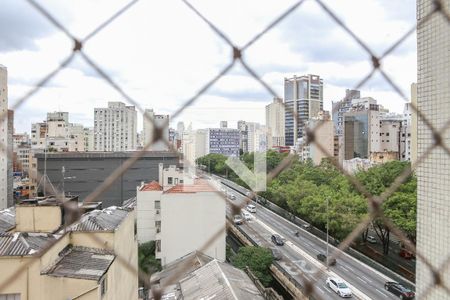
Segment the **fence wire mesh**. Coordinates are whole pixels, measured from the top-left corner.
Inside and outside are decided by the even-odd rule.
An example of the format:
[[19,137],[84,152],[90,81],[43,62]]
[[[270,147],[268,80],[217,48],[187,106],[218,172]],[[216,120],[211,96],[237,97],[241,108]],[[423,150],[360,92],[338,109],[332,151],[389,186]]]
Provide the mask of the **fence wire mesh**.
[[[83,38],[79,39],[68,30],[63,23],[44,6],[33,0],[26,0],[32,7],[72,41],[73,47],[56,68],[34,84],[33,88],[17,100],[10,108],[16,110],[56,76],[77,57],[81,58],[107,83],[129,103],[135,106],[154,127],[153,139],[118,168],[84,199],[87,203],[95,201],[113,185],[114,181],[124,174],[145,152],[153,143],[163,140],[173,153],[179,154],[171,143],[163,138],[162,131],[168,129],[168,122],[160,127],[146,114],[139,101],[130,96],[112,77],[83,50],[84,46],[105,28],[132,9],[135,4],[143,0],[134,0],[129,2],[110,17],[101,23]],[[450,147],[444,143],[444,135],[450,126],[450,120],[441,128],[434,127],[431,121],[412,103],[411,108],[421,122],[427,126],[431,132],[434,142],[411,166],[405,169],[380,196],[372,195],[356,177],[344,170],[343,165],[336,160],[331,160],[336,167],[366,199],[370,212],[338,246],[339,250],[345,250],[369,225],[376,218],[381,218],[388,229],[423,263],[428,267],[433,276],[433,282],[421,296],[425,299],[434,288],[442,288],[450,295],[450,288],[440,276],[449,269],[450,257],[438,268],[434,267],[430,261],[384,213],[382,207],[383,202],[390,197],[429,155],[433,149],[441,147],[450,158]],[[274,19],[262,30],[241,47],[237,46],[214,22],[187,0],[182,0],[188,9],[205,23],[229,47],[232,54],[229,63],[215,76],[208,81],[191,97],[186,100],[170,117],[175,118],[187,108],[192,105],[224,76],[238,63],[271,95],[280,98],[272,87],[267,83],[261,77],[244,58],[244,53],[262,37],[295,11],[300,9],[305,0],[298,1]],[[355,90],[361,88],[378,72],[384,79],[403,100],[408,101],[406,96],[395,82],[383,68],[383,61],[409,37],[433,18],[443,18],[450,25],[450,14],[443,0],[434,0],[432,10],[408,30],[379,56],[334,12],[332,8],[320,0],[309,0],[314,2],[341,28],[353,39],[368,56],[373,68],[354,86]],[[164,286],[157,288],[150,286],[149,275],[129,263],[126,258],[118,255],[117,262],[135,274],[151,288],[155,299],[160,299]],[[0,285],[0,291],[9,285],[36,260],[55,244],[50,243],[25,264]],[[268,175],[268,183],[283,171],[290,167],[297,158],[297,154],[290,154],[273,170]],[[303,277],[304,294],[316,298],[321,298],[314,287],[319,269],[312,278]],[[329,157],[335,156],[317,142],[315,133],[324,123],[320,122],[316,127],[307,132],[307,139],[304,145],[314,144]],[[77,207],[64,207],[71,213],[70,222],[76,222],[82,214]],[[207,241],[200,251],[216,240],[227,228],[223,228]],[[233,208],[234,212],[238,212],[247,204],[237,205],[218,192]],[[55,194],[62,204],[64,194],[48,186],[48,193]],[[167,286],[179,280],[179,276],[174,275],[165,282]],[[89,236],[98,244],[103,243],[95,234]],[[338,258],[343,252],[334,251],[331,258]],[[180,273],[187,269],[192,261],[186,261]],[[8,151],[5,145],[0,145],[2,152]],[[6,113],[0,116],[1,121],[7,117]],[[228,220],[226,226],[233,226]],[[8,157],[14,156],[10,150]],[[290,111],[295,117],[296,111]]]

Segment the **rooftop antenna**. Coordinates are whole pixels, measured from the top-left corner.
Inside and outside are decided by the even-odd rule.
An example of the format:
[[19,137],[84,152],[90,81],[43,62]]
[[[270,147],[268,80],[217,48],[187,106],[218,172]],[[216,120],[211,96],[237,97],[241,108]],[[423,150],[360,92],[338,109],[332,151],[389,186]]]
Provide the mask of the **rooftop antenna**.
[[47,179],[54,193],[56,194],[56,191],[53,185],[49,179],[47,173],[47,162],[48,142],[48,116],[47,114],[46,126],[45,139],[44,158],[44,173],[40,180],[36,189],[36,191],[39,191],[39,186],[40,188],[41,183],[43,183],[43,192],[45,198],[47,195],[47,189],[46,184],[47,186]]

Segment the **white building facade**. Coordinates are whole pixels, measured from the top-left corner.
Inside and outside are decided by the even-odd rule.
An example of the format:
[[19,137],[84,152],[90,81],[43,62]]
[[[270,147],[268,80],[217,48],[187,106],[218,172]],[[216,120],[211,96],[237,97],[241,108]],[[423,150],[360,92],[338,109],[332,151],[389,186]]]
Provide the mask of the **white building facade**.
[[137,112],[134,106],[128,106],[121,102],[108,102],[108,108],[94,108],[94,151],[131,151],[136,149],[137,129]]
[[0,122],[0,210],[8,208],[8,175],[12,177],[12,174],[8,174],[8,107],[8,98],[7,75],[7,68],[0,64],[0,115],[2,120]]
[[221,154],[226,156],[230,156],[239,157],[240,141],[240,132],[238,129],[226,128],[208,128],[206,131],[206,154],[212,153]]
[[[444,149],[437,147],[430,152],[422,163],[418,165],[417,172],[418,183],[417,192],[417,248],[434,270],[439,272],[441,284],[436,286],[436,276],[431,272],[430,267],[421,259],[417,259],[416,272],[416,283],[417,299],[446,300],[450,299],[450,294],[441,285],[450,286],[450,272],[448,266],[448,260],[450,256],[450,157]],[[450,66],[450,28],[448,22],[445,18],[440,17],[439,13],[425,22],[419,23],[437,8],[434,0],[417,0],[417,21],[419,25],[417,31],[418,64],[417,103],[418,109],[434,128],[440,130],[448,122],[450,114],[450,86],[449,82]],[[418,125],[418,159],[436,142],[428,125],[419,116]],[[450,146],[450,133],[448,129],[442,137],[442,144]],[[450,0],[439,1],[445,11],[450,11]]]

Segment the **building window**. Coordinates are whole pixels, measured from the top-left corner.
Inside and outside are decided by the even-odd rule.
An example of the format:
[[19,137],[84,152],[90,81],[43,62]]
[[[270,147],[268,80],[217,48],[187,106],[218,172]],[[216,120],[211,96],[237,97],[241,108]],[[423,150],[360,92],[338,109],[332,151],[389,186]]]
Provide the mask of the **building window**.
[[155,201],[155,209],[160,209],[161,208],[160,201]]
[[168,184],[173,184],[173,177],[168,177]]

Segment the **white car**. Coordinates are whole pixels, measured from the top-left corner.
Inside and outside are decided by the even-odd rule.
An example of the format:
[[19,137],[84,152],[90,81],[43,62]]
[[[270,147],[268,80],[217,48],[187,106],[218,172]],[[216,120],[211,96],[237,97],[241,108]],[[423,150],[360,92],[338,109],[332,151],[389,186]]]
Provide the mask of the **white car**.
[[250,205],[247,205],[246,209],[250,212],[252,213],[256,213],[256,206],[252,204],[248,204]]
[[342,279],[335,277],[328,277],[326,281],[327,286],[333,290],[335,292],[341,297],[352,297],[352,292],[348,286]]
[[371,243],[372,244],[376,244],[377,242],[376,238],[373,236],[367,236],[367,242]]
[[245,211],[243,211],[242,214],[245,220],[247,221],[252,219],[252,218],[251,214]]

